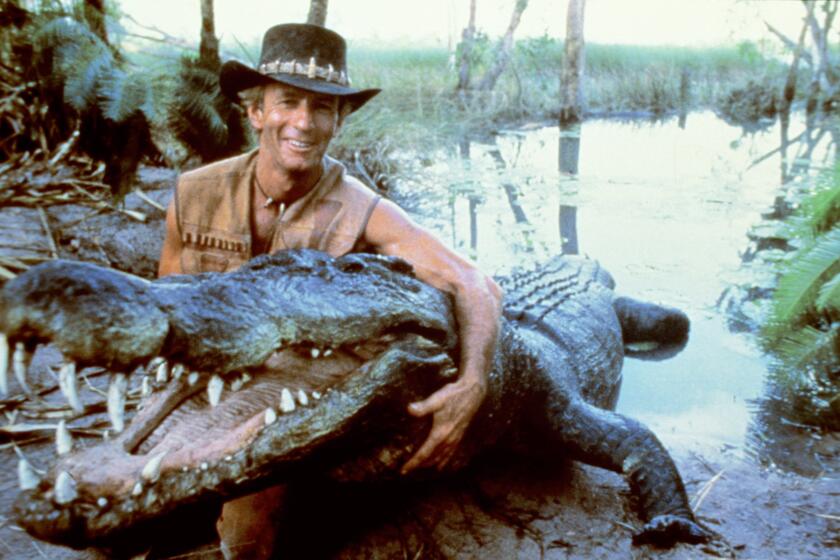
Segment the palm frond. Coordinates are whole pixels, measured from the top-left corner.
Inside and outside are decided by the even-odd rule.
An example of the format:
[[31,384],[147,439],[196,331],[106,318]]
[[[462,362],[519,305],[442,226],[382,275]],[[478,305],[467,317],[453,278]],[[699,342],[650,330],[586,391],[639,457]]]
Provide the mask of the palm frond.
[[196,61],[188,57],[182,58],[174,95],[169,111],[169,125],[176,137],[192,152],[199,155],[203,161],[212,161],[241,151],[247,144],[247,133],[242,122],[242,115],[239,109],[221,94],[217,75],[198,65]]
[[126,120],[134,113],[140,110],[150,96],[149,86],[142,75],[138,73],[128,73],[122,70],[115,70],[100,81],[97,93],[103,114],[106,118],[118,123]]
[[840,225],[836,225],[832,230],[819,237],[811,246],[801,249],[788,263],[788,270],[781,278],[776,291],[767,334],[773,337],[799,323],[805,314],[812,310],[823,283],[840,272]]
[[807,327],[788,334],[774,346],[776,358],[770,369],[770,385],[767,397],[777,402],[788,418],[800,423],[827,427],[831,429],[840,429],[840,366],[838,362],[838,346],[840,342],[840,325],[836,324],[825,331]]
[[815,235],[831,230],[836,223],[840,222],[840,168],[833,173],[833,180],[831,187],[815,194],[804,203],[804,210],[809,217],[808,223]]
[[66,73],[63,93],[65,101],[77,111],[81,112],[89,109],[97,103],[97,91],[102,79],[112,74],[114,69],[114,57],[107,48],[99,48],[94,45],[87,48],[74,49],[75,58],[71,61],[66,57],[64,66]]
[[834,315],[840,313],[840,274],[837,274],[820,288],[818,297],[815,304],[818,311],[825,312]]
[[794,331],[788,332],[775,343],[773,347],[775,356],[793,373],[807,368],[809,364],[824,363],[832,360],[835,344],[840,331],[837,326],[824,331],[808,326]]

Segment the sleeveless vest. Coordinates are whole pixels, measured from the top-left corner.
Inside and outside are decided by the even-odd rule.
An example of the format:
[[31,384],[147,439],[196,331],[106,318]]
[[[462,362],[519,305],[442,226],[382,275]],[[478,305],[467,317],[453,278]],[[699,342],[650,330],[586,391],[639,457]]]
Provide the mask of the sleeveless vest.
[[[183,273],[222,272],[236,269],[254,256],[250,220],[257,149],[245,154],[217,162],[181,175],[176,187],[175,198],[176,215],[182,244],[181,265]],[[344,165],[325,156],[323,176],[308,193],[288,206],[277,219],[273,235],[266,252],[271,253],[282,249],[305,248],[319,249],[335,257],[364,249],[361,241],[369,218],[380,197],[356,179],[345,174]]]

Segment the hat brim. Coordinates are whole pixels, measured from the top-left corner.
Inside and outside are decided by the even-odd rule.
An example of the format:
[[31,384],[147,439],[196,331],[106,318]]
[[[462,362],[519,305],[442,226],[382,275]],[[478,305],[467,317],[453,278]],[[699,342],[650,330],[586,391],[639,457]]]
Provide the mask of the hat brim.
[[219,80],[222,93],[230,99],[238,102],[238,93],[246,89],[272,83],[281,83],[305,90],[340,97],[351,103],[352,111],[356,111],[382,90],[378,89],[357,89],[321,80],[311,79],[303,76],[288,74],[263,74],[237,61],[227,61],[222,65]]

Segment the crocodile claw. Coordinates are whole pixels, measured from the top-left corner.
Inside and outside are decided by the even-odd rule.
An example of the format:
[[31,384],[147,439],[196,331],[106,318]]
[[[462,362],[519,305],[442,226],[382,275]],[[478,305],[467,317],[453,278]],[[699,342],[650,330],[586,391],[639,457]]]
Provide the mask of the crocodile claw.
[[633,536],[633,545],[642,545],[649,544],[659,547],[669,547],[678,542],[683,542],[693,544],[706,543],[716,537],[714,533],[704,528],[692,519],[676,515],[667,514],[655,517],[643,527],[641,531]]

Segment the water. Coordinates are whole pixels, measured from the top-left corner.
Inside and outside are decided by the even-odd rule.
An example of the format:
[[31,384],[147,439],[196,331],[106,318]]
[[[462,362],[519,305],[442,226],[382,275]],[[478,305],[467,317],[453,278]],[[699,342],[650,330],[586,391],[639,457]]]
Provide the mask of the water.
[[401,184],[399,193],[412,200],[420,220],[461,252],[474,258],[486,272],[504,272],[519,263],[557,253],[565,244],[599,260],[614,275],[620,293],[679,307],[693,320],[690,341],[682,354],[662,362],[627,359],[618,410],[644,421],[670,445],[682,443],[698,448],[743,451],[750,422],[749,401],[760,396],[768,366],[751,335],[730,332],[716,302],[737,272],[747,242],[746,233],[779,194],[783,176],[804,175],[834,160],[828,134],[816,139],[810,131],[786,149],[775,152],[784,137],[795,138],[806,129],[800,118],[784,132],[778,123],[759,132],[747,133],[707,112],[691,114],[683,124],[677,118],[662,122],[601,120],[585,121],[578,134],[538,126],[499,134],[489,141],[465,144],[444,154]]

